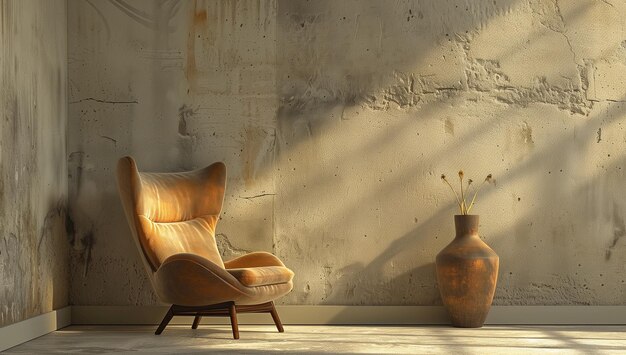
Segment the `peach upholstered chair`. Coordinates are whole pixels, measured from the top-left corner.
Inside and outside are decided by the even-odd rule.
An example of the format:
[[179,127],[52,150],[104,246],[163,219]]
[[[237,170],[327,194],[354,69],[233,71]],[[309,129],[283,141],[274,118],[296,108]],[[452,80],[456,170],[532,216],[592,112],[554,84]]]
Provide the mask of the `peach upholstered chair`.
[[215,239],[215,230],[223,202],[226,180],[226,166],[220,162],[195,171],[176,173],[139,173],[135,162],[130,156],[119,159],[117,171],[119,192],[134,239],[155,292],[161,301],[172,305],[154,334],[160,334],[174,315],[195,316],[192,328],[197,328],[202,316],[230,316],[234,338],[239,339],[236,312],[266,312],[270,313],[279,331],[284,331],[272,301],[291,291],[293,274],[278,258],[268,252],[254,252],[223,263]]

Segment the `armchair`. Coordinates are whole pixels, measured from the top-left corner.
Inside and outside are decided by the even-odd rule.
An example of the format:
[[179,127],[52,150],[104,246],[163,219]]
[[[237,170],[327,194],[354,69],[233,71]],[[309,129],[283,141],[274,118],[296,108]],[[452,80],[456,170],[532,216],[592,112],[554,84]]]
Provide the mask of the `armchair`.
[[174,315],[194,316],[192,328],[196,329],[203,316],[230,316],[234,339],[239,339],[237,313],[252,312],[258,313],[265,312],[270,313],[280,333],[284,331],[273,301],[291,291],[293,274],[276,256],[266,252],[255,252],[224,262],[219,253],[215,238],[215,230],[223,202],[226,180],[226,166],[220,162],[195,171],[176,173],[146,173],[138,171],[135,161],[130,156],[119,159],[117,170],[118,188],[126,216],[136,245],[154,290],[161,301],[172,305],[154,334],[160,335]]

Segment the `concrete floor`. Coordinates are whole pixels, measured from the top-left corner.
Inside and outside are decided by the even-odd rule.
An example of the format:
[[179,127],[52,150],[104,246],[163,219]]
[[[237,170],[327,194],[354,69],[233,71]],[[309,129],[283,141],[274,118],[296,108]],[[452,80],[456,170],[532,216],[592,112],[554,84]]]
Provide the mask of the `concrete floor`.
[[256,354],[275,353],[309,354],[330,353],[456,354],[526,354],[531,353],[580,354],[626,354],[626,326],[492,326],[479,329],[462,329],[430,326],[417,327],[343,326],[286,326],[286,333],[280,334],[271,326],[241,325],[241,340],[233,340],[229,326],[202,326],[195,331],[186,326],[169,326],[161,336],[153,336],[154,326],[71,326],[44,336],[8,350],[6,354],[53,354],[86,353],[95,354],[122,353],[179,354],[207,352]]

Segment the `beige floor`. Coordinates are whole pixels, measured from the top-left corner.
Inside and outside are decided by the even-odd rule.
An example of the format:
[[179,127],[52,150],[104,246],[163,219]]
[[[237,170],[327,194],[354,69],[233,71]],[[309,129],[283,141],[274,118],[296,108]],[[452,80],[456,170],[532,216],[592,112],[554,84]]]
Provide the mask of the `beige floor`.
[[266,354],[275,353],[307,354],[326,353],[463,354],[521,354],[536,353],[573,354],[626,354],[626,326],[493,326],[480,329],[460,329],[448,327],[311,326],[286,326],[286,333],[280,334],[271,326],[241,325],[241,340],[232,340],[230,328],[222,326],[202,326],[196,330],[181,326],[169,326],[161,336],[153,335],[154,327],[138,326],[72,326],[52,333],[8,350],[7,354],[62,354],[81,353],[96,354],[119,353],[179,354],[209,352],[222,353]]

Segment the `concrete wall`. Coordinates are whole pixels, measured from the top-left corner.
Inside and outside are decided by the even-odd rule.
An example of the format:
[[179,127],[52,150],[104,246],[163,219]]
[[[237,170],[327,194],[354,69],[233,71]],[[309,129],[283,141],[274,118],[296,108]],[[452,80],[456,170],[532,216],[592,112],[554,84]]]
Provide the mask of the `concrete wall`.
[[0,257],[0,327],[67,305],[69,300],[69,255],[65,231],[67,191],[66,135],[67,119],[67,80],[66,1],[36,1],[0,0]]
[[69,1],[69,37],[70,126],[69,137],[70,205],[74,222],[71,297],[74,304],[150,304],[156,302],[133,245],[117,195],[114,179],[116,159],[128,153],[136,157],[142,170],[171,171],[198,168],[220,159],[229,167],[229,182],[218,238],[225,259],[254,249],[275,252],[296,274],[294,291],[280,301],[287,304],[440,305],[434,272],[433,258],[453,237],[454,200],[438,177],[443,173],[453,176],[460,167],[476,181],[493,172],[498,185],[484,188],[474,212],[482,216],[481,235],[502,257],[495,305],[625,304],[626,198],[624,183],[626,136],[626,60],[625,5],[617,1],[224,1]]

